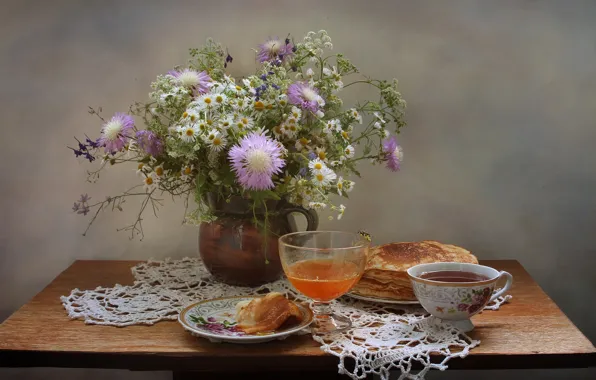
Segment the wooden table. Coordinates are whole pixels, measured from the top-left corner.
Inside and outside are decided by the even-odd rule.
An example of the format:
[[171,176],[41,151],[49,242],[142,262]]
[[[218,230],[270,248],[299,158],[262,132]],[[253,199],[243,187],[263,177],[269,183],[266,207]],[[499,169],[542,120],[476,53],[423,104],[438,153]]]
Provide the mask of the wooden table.
[[[59,300],[60,295],[68,295],[72,288],[92,289],[98,286],[112,286],[117,283],[130,285],[133,280],[130,269],[137,261],[76,261],[40,293],[0,325],[0,367],[44,367],[103,368],[141,370],[175,370],[175,379],[182,378],[181,371],[203,371],[202,380],[210,373],[234,372],[289,371],[284,379],[289,379],[292,372],[304,377],[304,371],[315,371],[326,374],[325,379],[334,378],[337,371],[338,359],[321,351],[318,345],[308,336],[294,336],[285,340],[256,345],[213,344],[205,340],[193,337],[182,329],[177,322],[160,322],[153,326],[133,326],[122,328],[84,324],[78,320],[69,320]],[[596,367],[596,349],[534,281],[518,262],[513,260],[482,261],[482,263],[511,273],[514,277],[513,300],[498,311],[488,311],[473,317],[476,328],[470,335],[482,342],[467,358],[450,360],[449,368],[469,369],[566,368]]]

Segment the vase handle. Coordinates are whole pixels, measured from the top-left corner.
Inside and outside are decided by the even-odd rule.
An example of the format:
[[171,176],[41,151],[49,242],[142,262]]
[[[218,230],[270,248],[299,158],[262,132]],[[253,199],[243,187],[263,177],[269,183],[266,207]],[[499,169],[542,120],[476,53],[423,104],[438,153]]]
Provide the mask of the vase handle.
[[292,213],[296,212],[300,213],[305,216],[307,223],[306,231],[313,231],[317,230],[319,222],[317,213],[313,210],[308,210],[302,207],[297,206],[293,207],[287,208],[283,210],[284,214],[288,220],[293,233],[297,231],[295,223],[289,218]]

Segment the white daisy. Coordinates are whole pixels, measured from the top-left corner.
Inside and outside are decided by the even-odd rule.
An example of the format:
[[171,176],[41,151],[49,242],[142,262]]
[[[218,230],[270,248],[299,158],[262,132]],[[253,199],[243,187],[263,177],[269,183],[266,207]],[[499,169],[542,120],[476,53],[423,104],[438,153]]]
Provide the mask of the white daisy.
[[346,208],[343,204],[340,204],[340,205],[337,211],[338,211],[338,214],[337,219],[340,220],[342,218]]
[[354,187],[355,183],[352,181],[348,180],[344,180],[343,183],[343,190],[348,193],[352,191]]
[[178,128],[177,131],[179,132],[180,136],[181,139],[186,142],[194,142],[199,132],[197,127],[193,125],[186,125]]
[[278,96],[278,102],[281,106],[285,106],[287,103],[287,96],[286,94],[282,94]]
[[278,138],[285,134],[285,125],[279,125],[273,128],[273,132],[274,136]]
[[162,178],[164,176],[165,172],[162,166],[160,165],[158,166],[156,166],[153,170],[154,175],[155,173],[156,179]]
[[154,177],[154,173],[150,173],[145,176],[145,177],[143,181],[144,189],[146,192],[150,192],[156,189],[157,185],[157,183]]
[[249,130],[253,127],[254,123],[252,119],[252,118],[246,116],[242,116],[235,120],[235,127],[240,130]]
[[145,177],[144,176],[147,171],[150,171],[150,167],[144,163],[140,162],[139,161],[138,166],[136,172],[137,175],[141,176]]
[[318,210],[326,208],[327,205],[325,203],[321,202],[309,202],[308,206],[309,206],[308,208],[314,209]]
[[208,123],[208,121],[203,119],[199,119],[194,125],[197,130],[199,134],[205,134],[209,130],[210,126]]
[[208,94],[201,95],[197,100],[197,101],[192,103],[200,110],[202,110],[215,107],[216,105],[215,98],[212,94],[208,93]]
[[223,93],[218,93],[213,96],[216,106],[220,107],[225,105],[227,101],[227,95],[226,95]]
[[361,125],[362,123],[362,117],[359,113],[355,108],[351,108],[350,111],[350,116],[360,123]]
[[224,136],[222,136],[220,132],[215,130],[214,130],[207,135],[207,142],[210,146],[213,151],[218,151],[222,150],[225,146],[227,142]]
[[327,186],[333,182],[336,178],[336,174],[330,169],[326,167],[319,172],[313,175],[312,182],[317,186],[324,187],[322,186]]
[[293,117],[296,121],[300,120],[302,113],[301,109],[295,106],[293,106],[291,110],[291,117]]
[[348,131],[341,131],[341,135],[344,141],[350,141],[350,135]]
[[347,158],[351,158],[354,157],[355,151],[354,147],[352,145],[348,145],[344,150],[345,155]]
[[229,117],[227,117],[219,121],[219,126],[222,130],[226,131],[229,128],[234,124],[234,122],[233,118]]
[[194,169],[194,166],[192,165],[187,165],[183,166],[180,173],[181,175],[181,179],[185,181],[189,179]]
[[338,194],[342,196],[345,191],[344,186],[344,182],[343,177],[340,176],[337,181],[336,187],[337,187]]
[[294,137],[299,130],[298,126],[295,124],[289,124],[283,126],[282,130],[284,133],[284,135],[290,138]]
[[182,115],[182,121],[188,123],[193,123],[200,119],[200,113],[193,109],[187,109]]
[[309,145],[311,141],[304,137],[302,137],[296,141],[295,147],[297,151],[301,151],[307,149],[305,150],[310,150],[310,146]]
[[313,174],[317,174],[321,172],[326,168],[326,164],[322,161],[319,159],[313,159],[315,160],[311,160],[308,165],[310,169]]
[[325,148],[317,147],[316,149],[315,147],[315,152],[318,158],[323,161],[326,162],[328,161],[327,156],[327,154]]

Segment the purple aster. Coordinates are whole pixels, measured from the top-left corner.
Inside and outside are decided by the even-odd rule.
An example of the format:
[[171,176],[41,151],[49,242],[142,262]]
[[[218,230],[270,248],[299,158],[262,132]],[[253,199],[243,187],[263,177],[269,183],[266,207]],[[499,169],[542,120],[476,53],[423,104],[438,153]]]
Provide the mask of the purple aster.
[[240,145],[233,146],[229,152],[229,156],[238,181],[244,188],[252,190],[265,190],[273,187],[272,175],[279,173],[285,164],[285,162],[281,157],[281,150],[276,142],[264,135],[257,133],[252,133],[240,140]]
[[320,106],[321,107],[325,105],[323,98],[318,94],[318,89],[311,87],[308,83],[302,82],[292,83],[288,88],[288,96],[289,102],[302,108],[303,109],[309,110],[314,113],[318,111]]
[[132,117],[123,113],[116,113],[109,121],[104,124],[101,133],[101,135],[97,142],[99,145],[104,147],[106,153],[115,153],[121,151],[128,142],[131,136],[134,125],[134,121]]
[[147,130],[140,130],[136,132],[137,145],[142,149],[148,154],[154,157],[160,156],[163,151],[163,143],[156,134],[151,131]]
[[185,69],[179,72],[177,71],[169,71],[168,74],[174,77],[180,85],[184,87],[193,89],[193,94],[195,95],[207,93],[212,84],[212,80],[206,71],[199,72],[189,69]]
[[385,159],[387,164],[387,168],[395,172],[399,170],[401,162],[403,159],[403,152],[401,146],[397,142],[396,138],[392,135],[391,137],[383,141],[382,150],[385,155]]
[[271,38],[264,43],[259,45],[259,51],[257,54],[258,61],[262,63],[269,61],[273,61],[279,59],[283,61],[290,56],[293,55],[293,45],[290,43],[284,43],[284,41],[276,37],[275,38]]

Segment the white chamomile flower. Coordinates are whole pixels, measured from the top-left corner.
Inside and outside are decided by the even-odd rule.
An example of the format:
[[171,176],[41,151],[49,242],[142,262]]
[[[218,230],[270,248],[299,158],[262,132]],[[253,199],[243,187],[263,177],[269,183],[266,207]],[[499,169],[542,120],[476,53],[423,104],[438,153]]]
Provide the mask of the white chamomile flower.
[[310,161],[308,166],[313,174],[317,174],[321,172],[326,168],[326,164],[322,161],[319,159],[315,159]]
[[285,125],[279,125],[273,128],[273,132],[274,136],[279,138],[280,137],[285,134]]
[[344,150],[345,155],[347,158],[351,158],[354,157],[355,151],[354,147],[352,145],[348,145]]
[[210,146],[213,151],[220,151],[224,148],[227,141],[226,141],[225,137],[223,137],[219,131],[216,130],[212,130],[206,137],[207,142]]
[[149,173],[151,174],[146,174],[145,178],[143,180],[144,190],[147,192],[151,192],[156,189],[157,185],[156,181],[154,177],[154,173]]
[[361,124],[362,124],[362,117],[358,111],[354,108],[351,108],[350,110],[350,114],[352,118],[353,118]]
[[165,172],[162,166],[160,165],[155,167],[154,166],[153,172],[155,175],[156,179],[158,179],[162,178],[165,174]]
[[216,107],[215,98],[212,94],[208,93],[200,96],[195,103],[197,107],[201,110]]
[[330,169],[326,167],[319,172],[313,175],[312,181],[315,185],[320,187],[327,186],[333,182],[336,178],[336,174]]
[[188,165],[183,166],[180,173],[183,180],[185,180],[189,179],[194,169],[194,166],[190,164],[186,164]]
[[348,193],[352,191],[354,187],[355,183],[352,181],[348,180],[344,180],[343,183],[343,190]]
[[307,205],[310,207],[307,207],[313,209],[318,210],[326,208],[327,205],[325,203],[321,202],[311,202]]
[[219,121],[219,126],[222,130],[227,131],[234,123],[234,122],[233,118],[229,117],[227,117]]
[[343,83],[341,80],[341,76],[337,70],[337,69],[334,65],[332,69],[326,68],[323,69],[323,73],[324,75],[332,78],[334,82],[334,86],[338,89],[344,88],[343,87]]
[[205,134],[210,128],[210,126],[207,120],[201,119],[195,123],[195,126],[199,134]]
[[336,187],[337,187],[338,194],[342,196],[345,191],[344,186],[344,182],[343,177],[340,176],[337,181]]
[[310,150],[310,146],[309,145],[311,141],[304,137],[302,137],[296,141],[295,147],[297,151],[308,150]]
[[306,76],[309,78],[313,78],[314,76],[314,70],[313,72],[312,68],[308,68],[306,72]]
[[282,130],[285,136],[289,137],[290,138],[294,137],[299,130],[298,126],[295,124],[288,124],[283,126]]
[[222,93],[216,93],[218,94],[214,94],[213,98],[216,106],[221,107],[225,105],[228,99],[226,94]]
[[334,160],[335,161],[331,161],[329,164],[330,167],[335,167],[339,165],[340,163],[340,161]]
[[346,208],[343,204],[340,204],[338,211],[337,209],[338,213],[337,220],[341,220],[341,218],[342,218]]
[[278,96],[278,103],[282,106],[286,106],[287,104],[287,96],[286,94],[282,94]]
[[147,171],[150,171],[150,167],[144,163],[140,162],[139,161],[138,166],[136,172],[137,175],[141,176],[145,177],[144,176]]
[[337,119],[332,119],[325,122],[328,129],[334,131],[338,131],[338,132],[342,130],[340,121]]
[[200,116],[198,112],[196,110],[192,109],[187,109],[182,115],[182,122],[189,123],[193,123],[199,120]]
[[326,162],[328,161],[327,156],[327,154],[325,148],[320,147],[316,147],[318,148],[315,148],[315,152],[318,158],[323,161]]
[[295,106],[293,106],[291,110],[291,116],[298,120],[301,118],[302,114],[302,113],[301,109]]
[[178,131],[182,140],[186,142],[193,142],[195,141],[197,136],[198,136],[198,130],[196,126],[194,125],[186,125],[178,128],[177,132]]
[[240,116],[235,122],[235,126],[240,130],[249,130],[253,127],[254,123],[252,119],[252,118],[245,116]]

